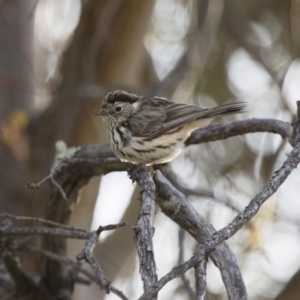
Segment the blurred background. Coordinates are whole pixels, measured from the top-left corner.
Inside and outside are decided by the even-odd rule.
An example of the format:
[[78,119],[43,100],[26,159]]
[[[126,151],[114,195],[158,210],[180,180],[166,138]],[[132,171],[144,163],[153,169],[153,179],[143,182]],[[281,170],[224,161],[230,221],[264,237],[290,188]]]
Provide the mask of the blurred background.
[[[176,102],[195,104],[207,108],[228,102],[245,101],[250,106],[247,113],[215,120],[213,124],[249,118],[274,118],[289,122],[295,120],[296,100],[300,100],[300,0],[200,0],[63,0],[0,0],[0,210],[21,215],[43,217],[50,188],[44,187],[38,191],[26,190],[23,185],[28,181],[38,181],[46,175],[54,160],[56,140],[64,140],[69,147],[107,142],[105,125],[101,119],[93,116],[105,94],[116,89],[121,89],[146,96],[166,97]],[[228,224],[237,213],[243,209],[286,158],[292,147],[279,136],[265,133],[258,133],[189,147],[171,165],[179,184],[195,192],[187,195],[199,213],[203,215],[218,229]],[[257,216],[228,242],[237,257],[251,300],[289,300],[300,299],[300,171],[296,169],[275,195],[265,203]],[[72,208],[71,224],[88,230],[125,220],[129,226],[101,236],[101,241],[94,251],[107,277],[131,299],[136,299],[142,292],[132,228],[136,221],[139,209],[138,190],[128,178],[126,172],[116,172],[92,180],[83,189],[77,202]],[[157,209],[155,221],[154,245],[159,278],[175,265],[188,259],[196,249],[197,243]],[[172,281],[159,293],[159,299],[194,299],[194,272],[188,272],[183,277]],[[208,299],[227,299],[218,269],[209,261],[207,272]],[[113,295],[99,294],[99,288],[96,284],[89,286],[77,285],[72,299],[119,299]],[[38,274],[40,259],[33,254],[20,259],[27,274]],[[83,246],[84,241],[68,241],[68,256],[73,259]]]

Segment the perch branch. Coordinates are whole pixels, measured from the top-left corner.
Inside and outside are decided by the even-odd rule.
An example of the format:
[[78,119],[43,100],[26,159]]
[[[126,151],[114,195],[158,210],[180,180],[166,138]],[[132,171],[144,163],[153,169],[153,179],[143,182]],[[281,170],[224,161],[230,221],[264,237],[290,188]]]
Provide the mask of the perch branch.
[[202,261],[198,263],[195,267],[195,271],[196,289],[196,300],[203,300],[205,299],[206,285],[206,263],[207,263],[206,259],[203,259]]
[[[153,168],[145,167],[141,169],[136,177],[137,182],[141,188],[141,207],[139,216],[136,225],[134,226],[135,238],[140,264],[140,272],[144,287],[144,291],[148,291],[157,281],[156,266],[154,255],[153,244],[152,238],[154,234],[153,219],[155,205],[156,193],[155,185],[153,181],[152,176]],[[153,295],[152,299],[156,299],[158,295]]]

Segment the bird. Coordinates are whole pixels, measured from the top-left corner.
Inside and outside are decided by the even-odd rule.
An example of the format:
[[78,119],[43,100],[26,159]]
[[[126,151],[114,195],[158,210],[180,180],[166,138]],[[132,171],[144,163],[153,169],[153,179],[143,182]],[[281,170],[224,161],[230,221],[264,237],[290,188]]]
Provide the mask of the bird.
[[184,148],[185,142],[193,131],[208,125],[213,117],[228,115],[243,112],[246,107],[246,102],[239,102],[223,105],[208,109],[204,109],[194,105],[175,103],[165,98],[159,97],[150,98],[137,95],[121,90],[117,90],[107,94],[102,101],[99,111],[94,114],[97,116],[102,116],[107,123],[107,135],[113,151],[118,158],[123,162],[135,165],[153,166],[168,163],[178,157]]

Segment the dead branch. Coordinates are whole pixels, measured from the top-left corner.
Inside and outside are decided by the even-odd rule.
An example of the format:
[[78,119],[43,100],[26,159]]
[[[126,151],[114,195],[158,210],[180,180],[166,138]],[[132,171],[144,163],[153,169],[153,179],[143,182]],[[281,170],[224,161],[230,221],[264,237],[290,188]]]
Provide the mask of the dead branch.
[[84,259],[87,263],[89,263],[95,273],[97,277],[97,280],[101,288],[105,290],[108,295],[110,292],[110,283],[105,277],[99,264],[96,259],[92,256],[92,252],[97,242],[102,231],[109,230],[117,229],[118,228],[126,225],[126,223],[120,223],[120,224],[104,226],[100,226],[97,230],[92,232],[90,238],[89,238],[81,252],[77,255],[76,259],[79,261]]
[[[154,257],[153,243],[152,238],[154,234],[153,220],[156,196],[156,189],[152,177],[153,168],[143,167],[139,172],[136,177],[137,181],[142,190],[140,199],[141,203],[140,213],[136,224],[134,227],[136,245],[140,263],[140,272],[144,288],[144,292],[148,290],[157,282],[156,265]],[[153,295],[153,299],[157,299],[157,295]]]

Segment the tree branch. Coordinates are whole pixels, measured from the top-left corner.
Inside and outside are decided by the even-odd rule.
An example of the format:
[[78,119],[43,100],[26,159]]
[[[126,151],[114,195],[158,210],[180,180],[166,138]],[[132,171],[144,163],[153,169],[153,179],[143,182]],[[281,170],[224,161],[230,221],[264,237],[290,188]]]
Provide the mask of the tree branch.
[[[270,196],[276,192],[279,187],[296,167],[300,161],[300,124],[299,120],[294,128],[296,132],[295,136],[296,136],[294,147],[291,153],[280,169],[276,171],[268,182],[255,197],[251,200],[249,205],[226,226],[214,234],[203,243],[198,248],[194,255],[186,262],[173,268],[170,272],[160,279],[151,289],[151,291],[145,293],[138,299],[142,300],[151,299],[166,283],[195,266],[205,258],[207,254],[211,253],[219,244],[233,236],[241,228],[256,214],[262,205]],[[298,117],[300,114],[300,101],[297,102],[298,108]],[[243,299],[234,297],[233,299]]]
[[207,263],[206,259],[203,259],[202,261],[198,263],[195,267],[195,271],[196,289],[196,300],[203,300],[205,299],[206,283],[206,263]]
[[[216,231],[210,223],[203,217],[199,214],[187,198],[179,191],[164,177],[160,171],[156,171],[154,179],[156,186],[158,195],[157,202],[163,212],[191,235],[201,244],[208,238],[213,235]],[[225,242],[216,247],[215,251],[210,254],[212,261],[216,264],[220,271],[229,299],[247,299],[247,292],[235,257],[228,245]]]
[[47,220],[42,218],[36,217],[32,217],[13,215],[5,212],[0,214],[0,217],[6,218],[13,219],[17,221],[25,221],[38,222],[50,225],[50,226],[54,226],[71,230],[83,231],[85,232],[87,231],[67,224],[63,224],[56,222],[50,221],[52,220]]
[[291,136],[293,131],[292,127],[289,123],[278,120],[272,119],[248,119],[246,120],[233,122],[229,124],[223,125],[213,125],[202,128],[197,130],[191,134],[190,138],[186,141],[185,145],[197,144],[229,138],[234,136],[251,133],[260,132],[266,132],[280,134],[284,138]]
[[110,283],[105,277],[99,264],[96,259],[92,256],[92,252],[99,238],[101,232],[107,230],[112,230],[126,225],[126,223],[120,223],[120,224],[104,226],[99,226],[99,228],[95,231],[93,231],[89,239],[82,250],[75,258],[79,261],[84,259],[87,263],[89,263],[96,275],[98,280],[97,280],[101,288],[102,290],[103,288],[108,295],[110,292]]
[[[140,272],[144,287],[144,291],[147,291],[157,282],[156,265],[154,257],[153,243],[152,238],[154,234],[153,220],[155,204],[156,194],[156,190],[155,185],[152,178],[152,174],[153,170],[152,167],[143,167],[139,172],[136,178],[137,182],[140,186],[142,190],[140,199],[141,201],[141,207],[140,212],[137,223],[134,227],[136,245],[140,263]],[[152,299],[156,299],[158,295],[153,295]]]
[[20,226],[22,227],[0,227],[0,237],[5,236],[5,237],[18,236],[31,236],[29,235],[38,236],[54,236],[62,238],[86,239],[89,239],[93,233],[94,232],[89,232],[81,230],[69,230],[61,228],[38,227]]

